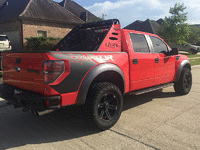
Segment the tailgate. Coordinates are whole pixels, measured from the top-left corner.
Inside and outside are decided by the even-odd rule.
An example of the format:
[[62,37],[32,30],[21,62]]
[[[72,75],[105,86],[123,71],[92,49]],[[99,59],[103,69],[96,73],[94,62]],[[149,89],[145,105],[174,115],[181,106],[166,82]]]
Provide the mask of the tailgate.
[[43,93],[45,86],[43,82],[42,69],[43,58],[42,53],[2,53],[3,61],[2,59],[3,78],[3,82],[10,85],[20,88],[33,91],[39,93],[43,94]]

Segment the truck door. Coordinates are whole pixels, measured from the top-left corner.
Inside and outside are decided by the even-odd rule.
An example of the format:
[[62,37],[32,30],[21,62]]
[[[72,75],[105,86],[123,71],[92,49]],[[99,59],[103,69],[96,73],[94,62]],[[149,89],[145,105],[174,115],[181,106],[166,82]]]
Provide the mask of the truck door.
[[130,39],[129,51],[130,63],[130,91],[136,90],[152,86],[154,85],[154,80],[155,74],[154,70],[155,66],[154,54],[152,53],[151,53],[150,49],[146,40],[146,35],[134,33],[129,33]]
[[152,42],[153,50],[154,50],[155,68],[155,85],[163,84],[164,83],[173,81],[175,73],[175,65],[176,57],[174,55],[170,56],[165,55],[169,52],[170,49],[162,40],[157,37],[151,36],[149,36]]

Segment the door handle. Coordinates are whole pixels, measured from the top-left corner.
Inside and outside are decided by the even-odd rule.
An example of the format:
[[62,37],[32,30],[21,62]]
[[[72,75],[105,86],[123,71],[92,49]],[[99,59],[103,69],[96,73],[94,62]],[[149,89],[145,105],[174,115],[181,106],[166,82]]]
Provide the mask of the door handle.
[[155,63],[159,63],[159,58],[155,58]]
[[16,67],[13,69],[17,72],[20,72],[21,68],[20,70],[20,67]]
[[133,60],[133,64],[138,64],[138,62],[139,64],[138,59],[134,58]]

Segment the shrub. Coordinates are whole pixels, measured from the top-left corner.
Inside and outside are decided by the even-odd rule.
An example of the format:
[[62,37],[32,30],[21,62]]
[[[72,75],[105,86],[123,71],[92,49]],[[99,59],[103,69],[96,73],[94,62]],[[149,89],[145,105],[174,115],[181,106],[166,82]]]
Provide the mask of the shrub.
[[24,38],[26,39],[25,46],[24,45],[25,50],[29,51],[38,50],[52,50],[55,45],[61,40],[61,38],[47,37],[27,37],[29,38]]
[[3,76],[3,72],[0,72],[0,78],[4,77]]

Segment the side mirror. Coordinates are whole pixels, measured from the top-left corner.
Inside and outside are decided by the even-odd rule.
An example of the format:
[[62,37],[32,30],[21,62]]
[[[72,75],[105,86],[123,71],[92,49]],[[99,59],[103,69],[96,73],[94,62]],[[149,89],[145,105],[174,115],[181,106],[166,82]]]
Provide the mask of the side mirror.
[[177,48],[172,48],[172,50],[166,54],[169,56],[174,55],[178,55],[178,53],[179,49]]
[[163,53],[167,56],[178,55],[178,53],[179,49],[177,48],[172,48],[172,50],[168,52]]

